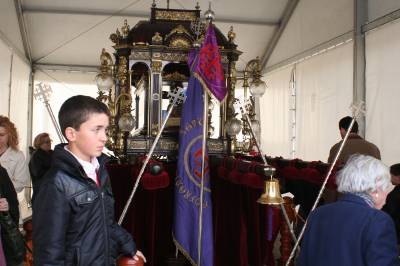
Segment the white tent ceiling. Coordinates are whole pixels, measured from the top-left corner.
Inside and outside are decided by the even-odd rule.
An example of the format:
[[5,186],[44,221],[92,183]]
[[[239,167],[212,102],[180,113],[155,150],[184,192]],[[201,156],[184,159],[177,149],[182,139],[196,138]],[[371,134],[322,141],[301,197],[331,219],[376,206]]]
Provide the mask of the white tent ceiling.
[[[21,0],[22,15],[25,22],[28,43],[33,63],[44,65],[93,66],[98,66],[100,52],[103,47],[109,51],[113,51],[109,35],[115,31],[117,27],[121,27],[125,17],[132,28],[139,20],[148,20],[150,15],[151,0],[90,0],[86,1],[76,0]],[[237,48],[244,52],[239,61],[237,68],[242,69],[247,61],[258,56],[263,57],[269,43],[283,16],[286,7],[290,1],[286,0],[253,0],[249,1],[227,0],[214,0],[211,5],[216,15],[215,23],[223,33],[227,34],[231,25],[235,27]],[[170,8],[194,9],[198,1],[203,14],[208,7],[208,1],[204,0],[199,1],[193,0],[170,0]],[[167,0],[156,0],[157,7],[166,8]]]
[[[113,50],[109,35],[122,25],[125,18],[132,28],[139,20],[149,20],[152,0],[36,0],[0,0],[0,38],[22,57],[31,57],[32,64],[42,68],[57,69],[95,70],[99,63],[99,53],[104,46],[111,53]],[[236,35],[236,42],[239,50],[243,51],[237,66],[237,70],[242,70],[246,62],[258,56],[262,59],[263,66],[267,66],[267,71],[280,66],[295,58],[311,54],[323,44],[333,45],[352,37],[354,12],[353,8],[354,0],[251,0],[244,1],[235,0],[212,0],[212,8],[216,14],[216,24],[225,35],[233,25]],[[400,17],[400,0],[369,0],[364,2],[368,12],[368,23],[383,16],[393,16]],[[171,8],[186,9],[194,9],[198,1],[203,14],[208,7],[208,0],[156,0],[157,7],[166,8],[168,1]]]

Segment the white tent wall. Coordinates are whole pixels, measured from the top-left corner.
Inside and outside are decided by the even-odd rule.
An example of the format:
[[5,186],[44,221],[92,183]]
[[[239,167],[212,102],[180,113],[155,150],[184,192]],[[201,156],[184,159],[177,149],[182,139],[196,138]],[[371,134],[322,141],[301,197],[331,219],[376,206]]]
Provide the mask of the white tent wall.
[[30,117],[29,119],[30,103],[29,96],[30,88],[29,83],[31,71],[30,65],[26,62],[25,58],[21,58],[10,45],[0,39],[0,58],[1,62],[0,69],[0,114],[9,117],[11,121],[15,124],[19,133],[19,147],[24,153],[26,157],[28,154],[28,143],[30,140]]
[[290,109],[290,101],[291,93],[289,85],[291,76],[292,67],[287,67],[268,74],[265,78],[268,88],[265,93],[260,99],[260,117],[262,118],[261,123],[261,145],[263,152],[270,156],[282,156],[285,158],[290,158],[291,152]]
[[10,81],[12,54],[11,50],[8,47],[4,42],[0,40],[0,63],[1,61],[0,68],[0,96],[1,94],[0,101],[0,115],[3,115],[8,116],[9,114],[9,107],[10,85]]
[[[29,160],[29,155],[28,148],[30,144],[31,137],[30,134],[31,122],[29,113],[31,109],[29,95],[30,88],[29,84],[31,72],[31,67],[22,59],[18,55],[14,54],[12,57],[11,88],[10,93],[9,118],[16,125],[19,136],[19,149],[24,152],[27,164]],[[18,198],[20,202],[20,208],[21,218],[24,219],[32,215],[24,196],[28,191],[23,190],[22,192],[18,193]]]
[[338,121],[344,116],[351,115],[350,105],[352,104],[353,90],[352,62],[353,54],[353,43],[349,42],[296,64],[296,71],[297,109],[297,133],[295,153],[296,157],[305,160],[312,161],[317,160],[326,161],[328,157],[330,148],[333,144],[339,141],[340,137],[338,129]]
[[368,21],[372,21],[387,14],[395,11],[399,9],[400,9],[400,1],[398,0],[368,0]]
[[[36,70],[34,80],[35,85],[41,82],[48,84],[51,86],[53,92],[49,102],[58,124],[58,112],[63,102],[72,96],[80,94],[93,97],[97,97],[97,87],[94,78],[97,73],[91,72],[76,72],[60,71],[40,70]],[[48,112],[43,102],[34,99],[33,106],[33,116],[34,118],[33,123],[32,136],[34,137],[38,134],[44,132],[49,133],[53,141],[53,145],[60,143],[59,139]]]
[[[279,77],[278,72],[285,71],[280,67],[305,58],[312,57],[297,64],[297,127],[295,156],[304,160],[319,160],[326,161],[330,146],[340,140],[337,128],[337,123],[340,118],[351,113],[349,107],[352,102],[353,94],[353,43],[349,41],[353,29],[354,1],[301,0],[293,14],[267,64],[267,77],[272,86],[279,87],[273,84],[286,84],[283,89],[288,93],[289,83],[289,77]],[[398,161],[400,139],[387,138],[387,128],[394,132],[398,129],[390,119],[396,112],[394,99],[398,98],[400,91],[396,89],[396,82],[395,78],[399,76],[400,72],[396,66],[400,58],[394,52],[400,44],[399,32],[400,28],[399,23],[392,23],[366,34],[366,96],[367,100],[366,139],[376,143],[381,150],[383,161],[390,164]],[[394,0],[368,0],[368,23],[391,13],[398,13],[400,9],[400,1]],[[274,149],[268,148],[269,143],[281,143],[281,135],[266,135],[266,124],[271,124],[271,115],[266,114],[269,106],[260,112],[264,139],[262,145],[268,155],[281,155],[288,158],[285,145],[280,153],[276,154]],[[314,53],[344,41],[347,43],[320,55]],[[269,88],[270,94],[266,93],[262,100],[267,103],[265,96],[269,95],[273,101],[276,88]],[[289,145],[291,135],[284,136]],[[273,121],[274,127],[280,127]]]
[[28,142],[30,142],[30,120],[29,113],[30,109],[29,90],[29,84],[31,69],[30,65],[25,56],[23,42],[16,9],[16,1],[12,0],[2,0],[0,3],[0,58],[1,62],[0,71],[0,91],[1,95],[0,102],[0,114],[8,116],[16,125],[19,133],[20,148],[27,157],[28,154]]
[[292,15],[270,58],[267,63],[267,68],[276,64],[328,41],[348,32],[353,29],[353,1],[345,0],[300,0]]
[[20,30],[18,22],[18,19],[15,7],[14,0],[0,0],[0,38],[4,41],[18,53],[18,54],[23,55],[24,49]]
[[380,149],[383,162],[389,165],[400,162],[400,137],[398,133],[400,130],[400,125],[398,119],[400,112],[399,108],[400,94],[399,84],[400,70],[399,66],[400,58],[400,53],[398,52],[400,45],[400,19],[369,32],[366,36],[366,107],[367,111],[366,116],[366,138],[376,144]]
[[27,142],[30,140],[29,132],[30,124],[29,113],[30,109],[29,100],[29,82],[31,71],[30,66],[25,63],[20,57],[14,55],[12,62],[11,88],[10,95],[10,112],[9,116],[10,120],[16,124],[18,130],[19,136],[19,148],[24,152],[25,156],[28,156],[28,146],[31,145]]
[[[2,0],[0,3],[0,58],[1,62],[0,71],[0,114],[9,117],[16,126],[19,134],[19,147],[27,159],[29,159],[28,150],[29,143],[31,139],[30,136],[30,112],[31,108],[30,103],[30,87],[29,82],[30,80],[31,68],[25,57],[23,44],[16,11],[15,6],[15,1],[11,0]],[[20,201],[20,208],[21,218],[23,219],[31,215],[31,213],[25,200],[24,190],[17,195]]]

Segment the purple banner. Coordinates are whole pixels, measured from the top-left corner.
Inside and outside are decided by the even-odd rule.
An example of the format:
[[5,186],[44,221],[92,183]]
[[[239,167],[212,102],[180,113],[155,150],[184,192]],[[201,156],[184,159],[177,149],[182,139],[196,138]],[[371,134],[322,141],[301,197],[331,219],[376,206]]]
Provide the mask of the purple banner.
[[199,81],[193,76],[191,76],[187,90],[187,97],[183,107],[181,121],[179,147],[179,153],[175,183],[174,193],[175,197],[174,224],[173,235],[175,244],[179,249],[193,265],[204,266],[213,266],[213,238],[212,207],[208,165],[208,156],[206,151],[205,167],[203,205],[202,226],[201,259],[201,265],[198,264],[198,251],[200,203],[202,157],[203,106],[203,89]]
[[195,66],[194,71],[195,75],[199,80],[203,86],[203,88],[213,95],[220,102],[224,100],[227,94],[227,91],[225,83],[224,72],[223,67],[221,63],[221,58],[213,26],[210,22],[208,27],[206,35],[199,52],[197,65]]

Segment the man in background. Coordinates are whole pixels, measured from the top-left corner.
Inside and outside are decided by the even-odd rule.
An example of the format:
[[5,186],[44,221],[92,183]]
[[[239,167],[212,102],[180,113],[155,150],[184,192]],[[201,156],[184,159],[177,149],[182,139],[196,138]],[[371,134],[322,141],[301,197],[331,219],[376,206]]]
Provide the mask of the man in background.
[[[380,152],[377,146],[367,141],[358,135],[358,124],[356,120],[352,127],[347,140],[339,157],[336,165],[341,165],[345,163],[351,155],[355,154],[359,154],[368,155],[380,160],[381,159]],[[340,134],[343,139],[352,121],[352,117],[346,116],[339,121],[339,128]],[[339,148],[343,140],[335,144],[330,150],[329,158],[328,159],[328,163],[333,163],[334,159]]]
[[[351,155],[356,154],[368,155],[380,160],[381,159],[380,152],[376,145],[367,141],[358,135],[358,124],[355,120],[351,129],[347,140],[337,161],[336,166],[341,166],[345,164]],[[345,136],[348,128],[349,128],[353,117],[347,116],[342,118],[339,122],[339,130],[342,140],[331,147],[329,155],[328,163],[332,164]],[[336,190],[332,190],[326,189],[323,194],[324,202],[326,203],[336,202],[338,195]]]

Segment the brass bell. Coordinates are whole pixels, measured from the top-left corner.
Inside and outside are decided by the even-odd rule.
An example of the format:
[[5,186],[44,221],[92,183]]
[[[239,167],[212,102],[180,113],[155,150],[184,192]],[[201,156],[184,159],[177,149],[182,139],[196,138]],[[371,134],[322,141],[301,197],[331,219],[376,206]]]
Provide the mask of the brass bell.
[[272,177],[275,171],[276,170],[272,167],[268,166],[264,168],[264,172],[266,176],[270,176],[271,178],[266,180],[264,184],[264,192],[257,201],[257,202],[261,204],[274,205],[278,205],[283,203],[284,201],[281,195],[280,190],[279,182],[277,179],[273,178]]

